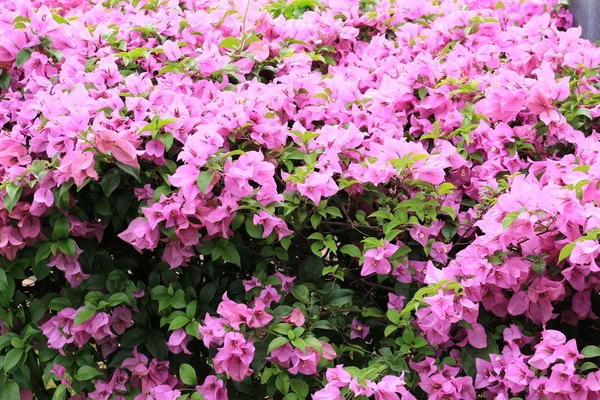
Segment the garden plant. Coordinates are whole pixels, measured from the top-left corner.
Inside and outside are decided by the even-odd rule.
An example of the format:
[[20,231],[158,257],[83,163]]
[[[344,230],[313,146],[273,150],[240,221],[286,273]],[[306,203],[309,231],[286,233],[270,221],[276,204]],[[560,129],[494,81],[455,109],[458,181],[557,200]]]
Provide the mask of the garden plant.
[[268,399],[299,400],[600,399],[600,243],[600,49],[582,38],[562,0],[0,0],[0,400],[184,400]]

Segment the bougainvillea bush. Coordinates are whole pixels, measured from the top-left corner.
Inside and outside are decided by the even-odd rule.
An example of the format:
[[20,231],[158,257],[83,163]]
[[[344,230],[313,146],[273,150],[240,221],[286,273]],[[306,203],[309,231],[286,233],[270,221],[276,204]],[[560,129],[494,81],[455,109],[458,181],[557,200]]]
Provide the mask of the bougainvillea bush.
[[273,399],[599,399],[600,227],[600,51],[571,26],[571,15],[559,0],[275,0],[95,0],[1,0],[0,10],[0,399],[178,400]]

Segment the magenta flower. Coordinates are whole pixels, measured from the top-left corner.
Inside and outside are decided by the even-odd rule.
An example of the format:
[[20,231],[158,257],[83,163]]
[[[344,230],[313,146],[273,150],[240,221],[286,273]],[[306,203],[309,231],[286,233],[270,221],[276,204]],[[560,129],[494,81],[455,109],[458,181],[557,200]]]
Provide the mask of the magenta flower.
[[352,324],[352,326],[350,336],[351,339],[357,339],[355,338],[365,339],[369,333],[370,328],[366,325],[361,323],[356,319],[353,319]]
[[187,348],[187,342],[189,341],[189,337],[185,330],[186,329],[178,329],[172,332],[167,343],[168,348],[171,353],[178,354],[182,352],[185,354],[192,354]]
[[392,266],[388,259],[394,255],[399,248],[399,246],[394,245],[386,241],[384,246],[368,250],[364,253],[364,260],[361,272],[361,276],[366,276],[375,273],[384,275],[390,273]]
[[213,375],[209,375],[211,376],[207,376],[203,384],[196,386],[196,390],[207,400],[228,400],[227,388],[224,385],[223,381],[219,379]]

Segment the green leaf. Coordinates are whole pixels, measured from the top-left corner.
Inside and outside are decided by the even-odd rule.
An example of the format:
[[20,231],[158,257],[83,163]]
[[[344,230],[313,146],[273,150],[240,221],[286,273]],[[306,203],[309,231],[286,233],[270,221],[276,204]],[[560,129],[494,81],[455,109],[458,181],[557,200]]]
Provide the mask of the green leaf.
[[74,320],[73,326],[76,326],[88,320],[94,315],[96,311],[95,310],[91,308],[85,307],[77,314]]
[[179,372],[179,376],[183,383],[190,386],[193,386],[197,384],[197,378],[196,373],[193,367],[188,364],[185,364],[185,363],[180,365]]
[[186,315],[189,319],[193,319],[195,316],[195,315],[197,308],[197,300],[193,300],[187,305],[186,310]]
[[172,331],[181,328],[190,322],[190,319],[185,316],[176,316],[170,323],[169,327],[169,331]]
[[512,212],[506,215],[503,220],[502,223],[502,229],[505,230],[520,216],[521,212],[522,211],[517,211],[519,212]]
[[61,214],[57,219],[54,224],[53,229],[53,235],[58,239],[64,239],[68,238],[69,234],[70,227],[70,223],[67,217]]
[[10,84],[11,78],[10,74],[9,74],[5,72],[0,74],[0,88],[6,91],[7,90],[8,90]]
[[290,379],[290,385],[293,391],[297,394],[298,398],[303,399],[307,397],[309,392],[309,388],[307,383],[304,380],[300,379]]
[[128,295],[125,293],[114,293],[109,297],[108,301],[109,305],[113,307],[122,304],[131,305],[130,299]]
[[6,189],[7,195],[4,199],[4,207],[11,213],[14,206],[20,198],[22,191],[22,186],[18,186],[11,182],[7,184]]
[[360,250],[357,246],[349,244],[348,244],[341,247],[340,251],[345,254],[349,255],[352,257],[359,258],[363,255],[362,254]]
[[107,172],[100,183],[104,194],[106,197],[110,197],[110,196],[119,185],[121,180],[121,174],[119,168],[113,168]]
[[424,100],[428,93],[428,88],[424,86],[421,86],[418,90],[418,95],[420,100]]
[[322,344],[320,340],[319,340],[314,336],[308,336],[304,338],[304,342],[309,346],[313,348],[318,351],[322,354],[323,352]]
[[581,354],[586,358],[589,358],[600,357],[600,347],[590,345],[585,347],[581,350]]
[[64,297],[58,297],[51,300],[48,306],[49,310],[59,311],[65,308],[73,306],[72,305],[72,304],[69,299],[68,299]]
[[4,270],[2,269],[0,269],[0,291],[3,291],[8,290],[8,279],[6,274]]
[[293,287],[291,290],[293,296],[297,299],[308,305],[310,302],[309,296],[309,292],[308,288],[304,285],[300,285]]
[[59,62],[64,58],[64,54],[61,50],[55,49],[50,47],[45,49],[45,52],[53,58],[58,62]]
[[284,337],[278,337],[271,341],[268,347],[267,353],[269,354],[275,349],[284,345],[289,342],[289,339]]
[[277,389],[283,394],[287,394],[288,393],[290,384],[289,383],[290,379],[287,373],[283,372],[282,372],[277,375],[276,384]]
[[581,373],[587,371],[591,369],[598,369],[598,366],[595,364],[591,362],[584,362],[579,369],[579,373]]
[[546,263],[544,260],[540,260],[537,262],[532,263],[532,268],[535,273],[539,276],[541,277],[543,274],[546,268]]
[[13,348],[13,349],[9,351],[6,355],[4,359],[4,363],[3,367],[5,372],[7,372],[14,368],[19,362],[24,353],[25,349],[26,348]]
[[240,45],[240,43],[238,39],[234,37],[228,37],[224,39],[223,39],[219,47],[223,49],[237,49]]
[[353,291],[346,289],[337,289],[332,292],[328,297],[328,305],[336,307],[342,306],[352,300],[353,295]]
[[51,252],[51,247],[52,243],[50,242],[43,242],[37,250],[35,256],[34,261],[36,265],[40,263],[43,260],[50,256]]
[[76,243],[72,238],[68,238],[68,239],[60,241],[58,244],[59,250],[64,254],[70,256],[75,256],[76,254]]
[[236,265],[241,268],[241,261],[239,253],[233,243],[229,243],[223,250],[222,252],[222,256],[224,260],[228,262]]
[[19,400],[21,399],[19,387],[17,383],[11,380],[10,380],[0,384],[0,399],[5,400]]
[[397,326],[393,325],[389,325],[385,328],[384,332],[384,336],[387,337],[392,333],[396,331],[398,328]]
[[138,182],[141,182],[140,175],[140,168],[121,163],[122,162],[118,161],[116,163],[118,168],[122,169],[121,170],[135,178]]
[[156,330],[153,330],[148,333],[146,346],[151,355],[161,360],[165,360],[168,355],[168,349],[166,345],[167,341],[165,337],[161,332]]
[[168,151],[170,150],[174,142],[174,138],[173,135],[169,132],[165,132],[163,133],[156,138],[163,143],[165,147],[165,150]]
[[85,366],[80,367],[77,372],[75,378],[80,381],[84,381],[89,380],[96,377],[105,375],[104,374],[104,373],[98,370],[97,369],[87,365],[83,365]]
[[16,65],[19,69],[20,68],[29,60],[33,52],[29,49],[21,49],[18,53],[16,57]]
[[64,400],[66,399],[67,391],[67,387],[61,384],[56,389],[53,395],[52,400]]
[[576,245],[575,241],[566,245],[561,249],[558,260],[559,263],[565,259],[570,256]]
[[188,334],[197,339],[200,340],[199,325],[199,323],[197,322],[192,322],[187,325],[185,329]]
[[313,329],[333,330],[336,330],[331,324],[329,321],[325,320],[317,320],[313,325]]
[[103,197],[99,199],[95,203],[94,207],[97,213],[102,216],[112,216],[113,214],[110,201],[107,197]]
[[52,16],[53,20],[59,24],[69,24],[68,20],[67,20],[61,16],[57,14],[53,14]]
[[246,230],[250,237],[257,239],[261,239],[263,235],[262,227],[260,226],[254,225],[252,218],[247,218],[245,224]]
[[415,338],[415,335],[413,330],[409,328],[406,328],[403,333],[402,336],[402,338],[406,344],[412,344]]
[[214,170],[211,170],[207,171],[203,171],[198,175],[197,184],[203,195],[205,195],[208,187],[214,178],[216,171]]

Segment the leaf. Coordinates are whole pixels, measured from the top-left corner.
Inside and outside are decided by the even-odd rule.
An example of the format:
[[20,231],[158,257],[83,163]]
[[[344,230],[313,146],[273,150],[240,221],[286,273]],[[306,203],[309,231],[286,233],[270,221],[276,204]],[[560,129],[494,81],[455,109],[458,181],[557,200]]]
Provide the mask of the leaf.
[[105,375],[104,374],[104,373],[98,370],[97,369],[87,365],[83,365],[85,366],[80,367],[77,372],[75,378],[80,381],[84,381],[89,380],[96,377]]
[[3,367],[5,372],[7,372],[14,368],[19,362],[25,350],[25,348],[13,348],[13,349],[9,351],[6,355],[4,359],[4,363]]
[[51,252],[51,247],[52,243],[50,242],[43,242],[37,250],[35,256],[34,261],[36,265],[38,264],[45,259],[50,256]]
[[400,322],[400,313],[394,308],[388,308],[387,313],[386,311],[385,316],[389,319],[392,324],[396,324],[397,326]]
[[539,261],[532,263],[532,268],[535,273],[539,276],[541,277],[543,274],[546,268],[546,262],[543,260],[539,260]]
[[225,261],[236,265],[241,268],[241,261],[239,253],[233,243],[229,243],[223,250],[222,252],[222,256]]
[[94,315],[96,311],[94,309],[87,307],[85,307],[77,314],[74,320],[73,326],[76,326],[88,320]]
[[263,227],[255,225],[254,224],[251,218],[247,218],[245,224],[246,230],[250,237],[257,239],[261,239],[263,235],[262,232]]
[[348,244],[341,247],[340,251],[345,254],[349,255],[352,257],[359,258],[363,255],[362,254],[360,250],[357,246],[349,244]]
[[575,241],[566,245],[562,248],[559,255],[558,262],[559,263],[565,259],[570,256],[576,245]]
[[403,333],[402,336],[402,338],[406,344],[412,344],[415,338],[415,335],[413,330],[409,328],[406,328]]
[[600,357],[600,347],[590,345],[585,347],[581,350],[581,354],[586,358],[591,358]]
[[104,194],[106,197],[110,197],[110,196],[119,185],[121,180],[121,174],[119,168],[113,168],[107,172],[100,183]]
[[182,382],[187,385],[192,386],[196,385],[197,383],[197,378],[196,373],[193,367],[188,364],[184,364],[186,363],[180,365],[179,372],[179,376]]
[[185,316],[176,316],[170,323],[169,327],[169,331],[172,331],[181,328],[190,322],[190,319]]
[[287,394],[288,393],[290,384],[289,383],[290,380],[288,374],[284,372],[282,372],[277,375],[276,384],[277,389],[283,394]]
[[113,307],[118,305],[123,304],[131,305],[130,299],[128,295],[124,293],[113,293],[108,300],[109,305]]
[[521,212],[521,211],[517,212],[512,212],[506,215],[503,220],[502,223],[502,229],[505,230],[520,216]]
[[52,48],[47,48],[46,47],[45,52],[53,58],[58,62],[60,62],[64,57],[64,53],[60,50]]
[[584,362],[579,369],[579,373],[587,371],[591,369],[597,369],[598,367],[597,365],[591,362]]
[[353,291],[346,289],[336,289],[328,296],[328,300],[327,304],[331,306],[337,307],[342,306],[352,300],[353,295]]
[[138,182],[141,182],[140,175],[140,169],[137,167],[132,166],[122,163],[119,161],[116,162],[118,168],[122,169],[121,170],[135,178]]
[[193,300],[187,305],[186,310],[186,315],[189,319],[193,319],[195,316],[195,315],[197,308],[197,300]]
[[313,329],[333,330],[335,330],[335,329],[328,320],[317,320],[313,325]]
[[70,227],[70,223],[67,217],[61,214],[59,218],[55,222],[53,228],[53,235],[58,239],[64,239],[68,238],[69,234]]
[[293,391],[297,394],[300,399],[303,399],[307,397],[309,392],[309,388],[307,383],[304,380],[300,379],[290,379],[290,385]]
[[69,24],[68,20],[67,20],[61,16],[57,14],[53,14],[52,16],[53,20],[59,24]]
[[59,250],[64,254],[70,256],[75,256],[76,254],[76,243],[72,238],[68,238],[68,239],[60,241],[58,244]]
[[6,185],[7,196],[4,200],[4,207],[11,213],[13,208],[20,198],[22,191],[22,186],[18,186],[11,182]]
[[52,400],[62,400],[66,399],[67,390],[66,386],[65,386],[61,384],[56,389],[53,395]]
[[275,349],[284,345],[289,342],[289,339],[284,337],[277,337],[272,341],[271,341],[268,347],[267,352],[269,354]]
[[16,57],[16,65],[19,69],[20,68],[29,60],[33,52],[29,49],[21,49],[18,53]]
[[215,170],[211,170],[207,171],[201,171],[197,179],[197,184],[203,195],[205,195],[208,187],[214,178],[216,171]]
[[0,269],[0,291],[3,291],[8,290],[8,279],[6,274],[4,270],[2,269]]
[[70,300],[64,297],[58,297],[56,298],[51,300],[48,306],[49,310],[59,311],[65,308],[73,306],[72,305],[70,301]]
[[384,331],[384,336],[387,337],[392,333],[396,331],[398,328],[398,327],[394,325],[390,325],[386,327]]
[[313,348],[318,351],[322,354],[323,353],[323,349],[321,341],[319,340],[314,336],[308,336],[304,338],[304,342],[309,346]]
[[234,37],[227,37],[221,41],[221,43],[219,47],[223,49],[235,49],[239,47],[240,43],[238,39]]
[[5,400],[19,400],[21,399],[19,387],[17,383],[11,380],[10,380],[0,384],[0,399]]
[[308,288],[304,285],[298,285],[300,286],[296,286],[291,289],[292,295],[297,299],[308,305],[310,302],[309,296],[309,292]]
[[9,74],[5,72],[3,73],[0,73],[0,88],[6,91],[7,90],[8,90],[10,84],[11,78],[10,74]]
[[153,330],[148,333],[146,346],[151,355],[161,360],[165,360],[168,355],[168,349],[166,345],[167,341],[164,335],[160,332],[156,330]]

